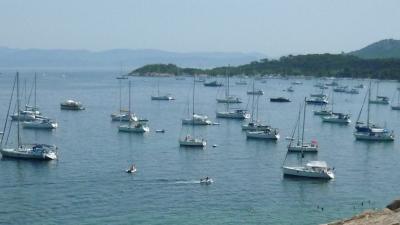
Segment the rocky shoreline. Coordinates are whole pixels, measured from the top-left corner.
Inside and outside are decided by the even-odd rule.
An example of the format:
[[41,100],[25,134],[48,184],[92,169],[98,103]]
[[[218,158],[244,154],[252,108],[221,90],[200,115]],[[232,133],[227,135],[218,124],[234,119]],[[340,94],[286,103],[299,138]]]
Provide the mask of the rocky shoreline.
[[375,211],[369,210],[355,216],[351,218],[322,225],[400,225],[400,199],[394,201],[388,205],[383,210]]

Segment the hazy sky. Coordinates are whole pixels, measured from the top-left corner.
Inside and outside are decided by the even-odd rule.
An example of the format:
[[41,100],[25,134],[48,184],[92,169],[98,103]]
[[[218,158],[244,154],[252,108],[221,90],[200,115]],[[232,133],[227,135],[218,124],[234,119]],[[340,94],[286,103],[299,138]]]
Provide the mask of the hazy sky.
[[400,0],[231,0],[64,0],[0,0],[0,46],[19,48],[52,48],[102,50],[114,48],[122,48],[139,49],[148,48],[182,52],[195,51],[225,51],[260,52],[270,56],[278,56],[290,53],[319,53],[328,52],[335,53],[354,50],[381,39],[390,38],[400,39]]

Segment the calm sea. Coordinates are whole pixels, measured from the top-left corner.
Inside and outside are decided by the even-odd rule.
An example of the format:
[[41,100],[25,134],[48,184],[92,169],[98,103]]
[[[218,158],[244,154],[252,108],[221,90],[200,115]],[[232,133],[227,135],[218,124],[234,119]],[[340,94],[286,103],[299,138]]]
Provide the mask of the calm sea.
[[[287,163],[293,165],[313,159],[325,160],[336,169],[336,180],[326,181],[283,178],[281,168],[286,152],[287,142],[284,137],[290,136],[297,118],[300,102],[311,93],[318,93],[319,89],[314,88],[315,80],[301,80],[303,85],[293,85],[295,92],[291,93],[283,92],[295,80],[268,79],[266,83],[256,82],[256,88],[261,88],[267,93],[259,98],[259,119],[280,129],[281,139],[276,142],[246,140],[245,133],[241,131],[241,121],[215,120],[215,110],[225,108],[215,102],[216,97],[223,95],[224,89],[204,87],[200,82],[196,87],[195,112],[206,114],[221,125],[195,128],[195,133],[206,138],[209,144],[205,150],[179,148],[178,138],[191,131],[190,127],[182,128],[180,120],[187,116],[192,90],[192,79],[178,80],[174,78],[132,78],[132,110],[141,117],[149,119],[150,132],[143,135],[118,132],[119,122],[111,122],[110,114],[119,109],[119,87],[116,72],[96,70],[51,70],[38,73],[37,102],[43,114],[57,120],[60,127],[53,131],[23,130],[22,137],[25,142],[39,142],[55,144],[59,147],[59,160],[47,162],[25,161],[0,159],[0,223],[7,224],[318,224],[349,216],[369,208],[380,208],[399,195],[400,177],[398,170],[400,159],[399,137],[392,143],[367,143],[355,141],[352,130],[367,89],[362,89],[359,95],[334,93],[334,110],[352,114],[352,125],[323,124],[320,119],[311,112],[319,107],[307,107],[305,135],[307,140],[316,139],[320,145],[320,153],[301,159],[294,155],[289,156]],[[390,106],[371,105],[371,119],[394,130],[400,136],[400,112],[390,110]],[[14,72],[5,70],[0,76],[0,123],[4,124]],[[87,109],[77,112],[59,110],[59,103],[70,98],[81,101]],[[250,98],[245,93],[251,87],[235,85],[233,77],[231,91],[245,100],[241,107],[250,107]],[[173,93],[177,100],[168,102],[151,101],[150,96],[156,93],[158,81],[162,93]],[[380,95],[393,97],[398,83],[385,81],[380,83]],[[21,93],[26,79],[28,95],[33,77],[33,71],[21,71]],[[122,80],[123,106],[128,106],[128,81]],[[291,99],[292,103],[270,103],[267,98],[285,96]],[[198,179],[206,175],[212,177],[216,182],[208,186],[200,185]],[[139,170],[133,175],[123,172],[133,161]],[[369,81],[352,80],[340,80],[340,84],[352,86]],[[15,142],[15,126],[9,140]],[[155,129],[166,129],[165,133],[155,133]]]

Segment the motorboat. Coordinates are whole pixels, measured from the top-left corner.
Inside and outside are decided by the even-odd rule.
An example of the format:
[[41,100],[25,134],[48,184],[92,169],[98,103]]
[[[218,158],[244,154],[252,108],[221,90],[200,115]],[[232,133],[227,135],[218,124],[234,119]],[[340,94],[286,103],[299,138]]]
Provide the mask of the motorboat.
[[322,121],[325,122],[333,123],[348,124],[351,122],[349,114],[337,113],[332,113],[332,115],[324,116],[322,117]]
[[294,88],[291,86],[285,90],[288,92],[294,92]]
[[218,103],[242,103],[242,100],[238,97],[237,97],[230,95],[231,96],[227,96],[224,98],[218,98],[216,99]]
[[270,98],[270,102],[290,102],[290,99],[283,97],[278,97],[274,98]]
[[333,82],[327,83],[326,82],[325,86],[338,86],[339,84],[335,81],[331,81]]
[[330,179],[334,179],[335,175],[333,169],[329,168],[326,162],[324,161],[310,161],[304,166],[290,167],[292,166],[283,166],[283,174],[287,176],[291,176],[304,177],[311,178]]
[[62,110],[83,110],[85,109],[82,104],[81,102],[72,100],[67,100],[67,101],[60,103],[60,106]]
[[299,85],[304,84],[302,82],[298,81],[294,81],[290,83],[293,85]]
[[335,88],[333,88],[334,93],[335,92],[344,93],[348,92],[348,87],[346,86],[339,86]]
[[212,178],[206,177],[204,177],[200,179],[200,184],[204,184],[208,185],[213,183],[214,182]]
[[193,147],[205,147],[207,143],[206,140],[205,140],[201,138],[195,138],[189,135],[187,135],[183,138],[179,139],[179,142],[180,146]]
[[150,130],[147,124],[142,122],[130,122],[132,123],[120,125],[118,128],[119,131],[122,132],[140,133],[142,133],[149,132]]
[[22,126],[23,128],[36,129],[54,129],[58,127],[58,123],[49,119],[36,119],[32,121],[26,121],[22,122]]
[[260,89],[256,90],[247,91],[248,96],[249,95],[263,95],[264,93],[264,91]]
[[217,112],[216,115],[217,118],[221,118],[238,119],[249,119],[250,117],[250,115],[247,110],[243,109],[236,109],[232,111],[225,111]]
[[277,140],[280,138],[279,131],[279,130],[275,128],[273,128],[269,129],[260,131],[247,131],[246,133],[246,137],[250,139],[258,139],[273,140]]
[[209,82],[205,82],[203,85],[207,87],[218,87],[223,86],[223,84],[216,81],[211,81]]
[[212,121],[208,119],[208,116],[204,115],[194,114],[193,113],[192,118],[186,119],[182,119],[182,124],[185,125],[212,125]]
[[165,129],[158,129],[154,132],[159,133],[165,133]]
[[126,171],[126,173],[135,173],[137,170],[135,166],[135,164],[132,164]]

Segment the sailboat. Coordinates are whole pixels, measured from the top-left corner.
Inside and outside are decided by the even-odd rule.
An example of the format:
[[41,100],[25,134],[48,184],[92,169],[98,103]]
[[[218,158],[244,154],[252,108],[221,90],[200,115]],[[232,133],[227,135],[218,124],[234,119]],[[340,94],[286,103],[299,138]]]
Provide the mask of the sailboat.
[[400,110],[400,90],[398,87],[397,89],[397,94],[398,92],[397,99],[397,105],[394,105],[394,103],[391,107],[392,110]]
[[[318,150],[318,143],[314,140],[310,143],[306,143],[304,142],[305,130],[306,108],[306,97],[304,103],[303,109],[304,107],[302,128],[301,139],[300,136],[300,126],[301,106],[300,108],[297,121],[295,127],[294,131],[293,131],[291,140],[288,146],[288,151],[291,152],[317,152]],[[292,142],[296,139],[294,139],[294,135],[296,130],[298,135],[296,144]]]
[[[48,160],[52,160],[57,159],[57,147],[53,145],[43,144],[22,144],[20,134],[20,122],[21,121],[17,120],[17,143],[16,147],[12,148],[7,148],[3,146],[3,136],[1,139],[0,148],[0,152],[3,157],[7,157],[21,159],[27,159]],[[13,87],[15,87],[15,82],[17,87],[17,108],[18,110],[20,106],[19,91],[19,73],[17,72]],[[7,119],[4,126],[4,130],[6,129]],[[19,115],[19,110],[16,111]],[[8,108],[10,109],[11,104]],[[12,100],[12,94],[11,97]]]
[[[242,130],[249,131],[245,133],[248,138],[259,138],[270,137],[273,139],[278,139],[279,135],[278,130],[268,125],[260,123],[258,119],[259,96],[257,96],[256,106],[256,110],[254,108],[254,102],[255,104],[254,98],[255,98],[253,94],[252,98],[252,104],[251,117],[250,115],[251,120],[249,123],[245,124],[242,125]],[[256,111],[256,115],[255,117],[254,115],[254,111]],[[254,88],[254,80],[253,82],[253,90]]]
[[58,127],[58,123],[54,120],[48,118],[38,114],[40,114],[36,102],[37,90],[36,92],[37,82],[37,76],[35,72],[34,81],[34,106],[29,106],[29,101],[26,105],[26,110],[37,111],[32,114],[36,115],[34,120],[30,120],[22,121],[22,126],[23,128],[36,129],[41,129],[50,130],[54,129]]
[[[139,133],[143,133],[151,131],[146,123],[146,121],[141,121],[129,120],[129,124],[124,124],[119,126],[118,129],[121,132]],[[129,81],[129,108],[128,115],[132,115],[131,112],[131,81]]]
[[332,111],[331,115],[321,116],[322,122],[332,123],[343,124],[348,124],[351,122],[350,118],[350,114],[340,113],[333,112],[334,101],[333,100],[333,93],[335,92],[332,92],[332,101],[331,99],[332,105]]
[[159,78],[157,78],[157,95],[155,96],[151,96],[151,100],[157,100],[166,101],[175,100],[175,98],[170,94],[160,95],[159,84]]
[[[136,115],[129,110],[130,111],[124,110],[122,108],[122,100],[121,85],[121,81],[119,81],[119,111],[111,114],[112,121],[138,121],[138,119]],[[130,102],[129,103],[130,105]]]
[[264,91],[260,89],[255,89],[255,85],[254,83],[255,83],[253,79],[253,87],[252,90],[248,91],[247,92],[248,95],[264,95]]
[[226,71],[227,79],[227,83],[225,91],[225,97],[223,98],[218,98],[216,99],[218,103],[242,103],[241,99],[235,96],[231,95],[230,94],[230,80],[229,75]]
[[[36,104],[36,72],[33,86],[34,90],[34,106],[30,106],[29,104],[29,100],[27,103],[26,100],[26,96],[25,99],[25,110],[19,109],[19,113],[15,113],[12,115],[11,116],[12,120],[27,121],[34,121],[38,115],[39,116],[41,114]],[[32,88],[31,91],[30,93],[32,93]],[[30,100],[30,95],[29,98]]]
[[379,80],[377,83],[377,87],[376,98],[374,99],[370,99],[369,97],[369,103],[371,104],[375,104],[388,105],[390,102],[388,97],[384,96],[379,96],[379,82],[380,84]]
[[[379,141],[394,141],[394,132],[381,127],[371,123],[370,120],[370,108],[371,100],[370,102],[371,94],[371,82],[370,80],[369,88],[368,90],[359,114],[357,120],[355,127],[355,132],[352,134],[355,136],[356,140]],[[359,121],[364,106],[365,100],[368,95],[367,114],[367,121],[365,125],[364,123]]]
[[197,138],[194,134],[195,130],[194,126],[196,125],[195,122],[196,120],[194,119],[196,114],[195,113],[195,87],[196,82],[195,81],[196,77],[197,76],[193,75],[193,84],[192,103],[192,130],[193,136],[189,134],[186,134],[186,136],[182,138],[179,139],[179,142],[180,146],[189,147],[205,147],[207,143],[205,139],[201,138]]

